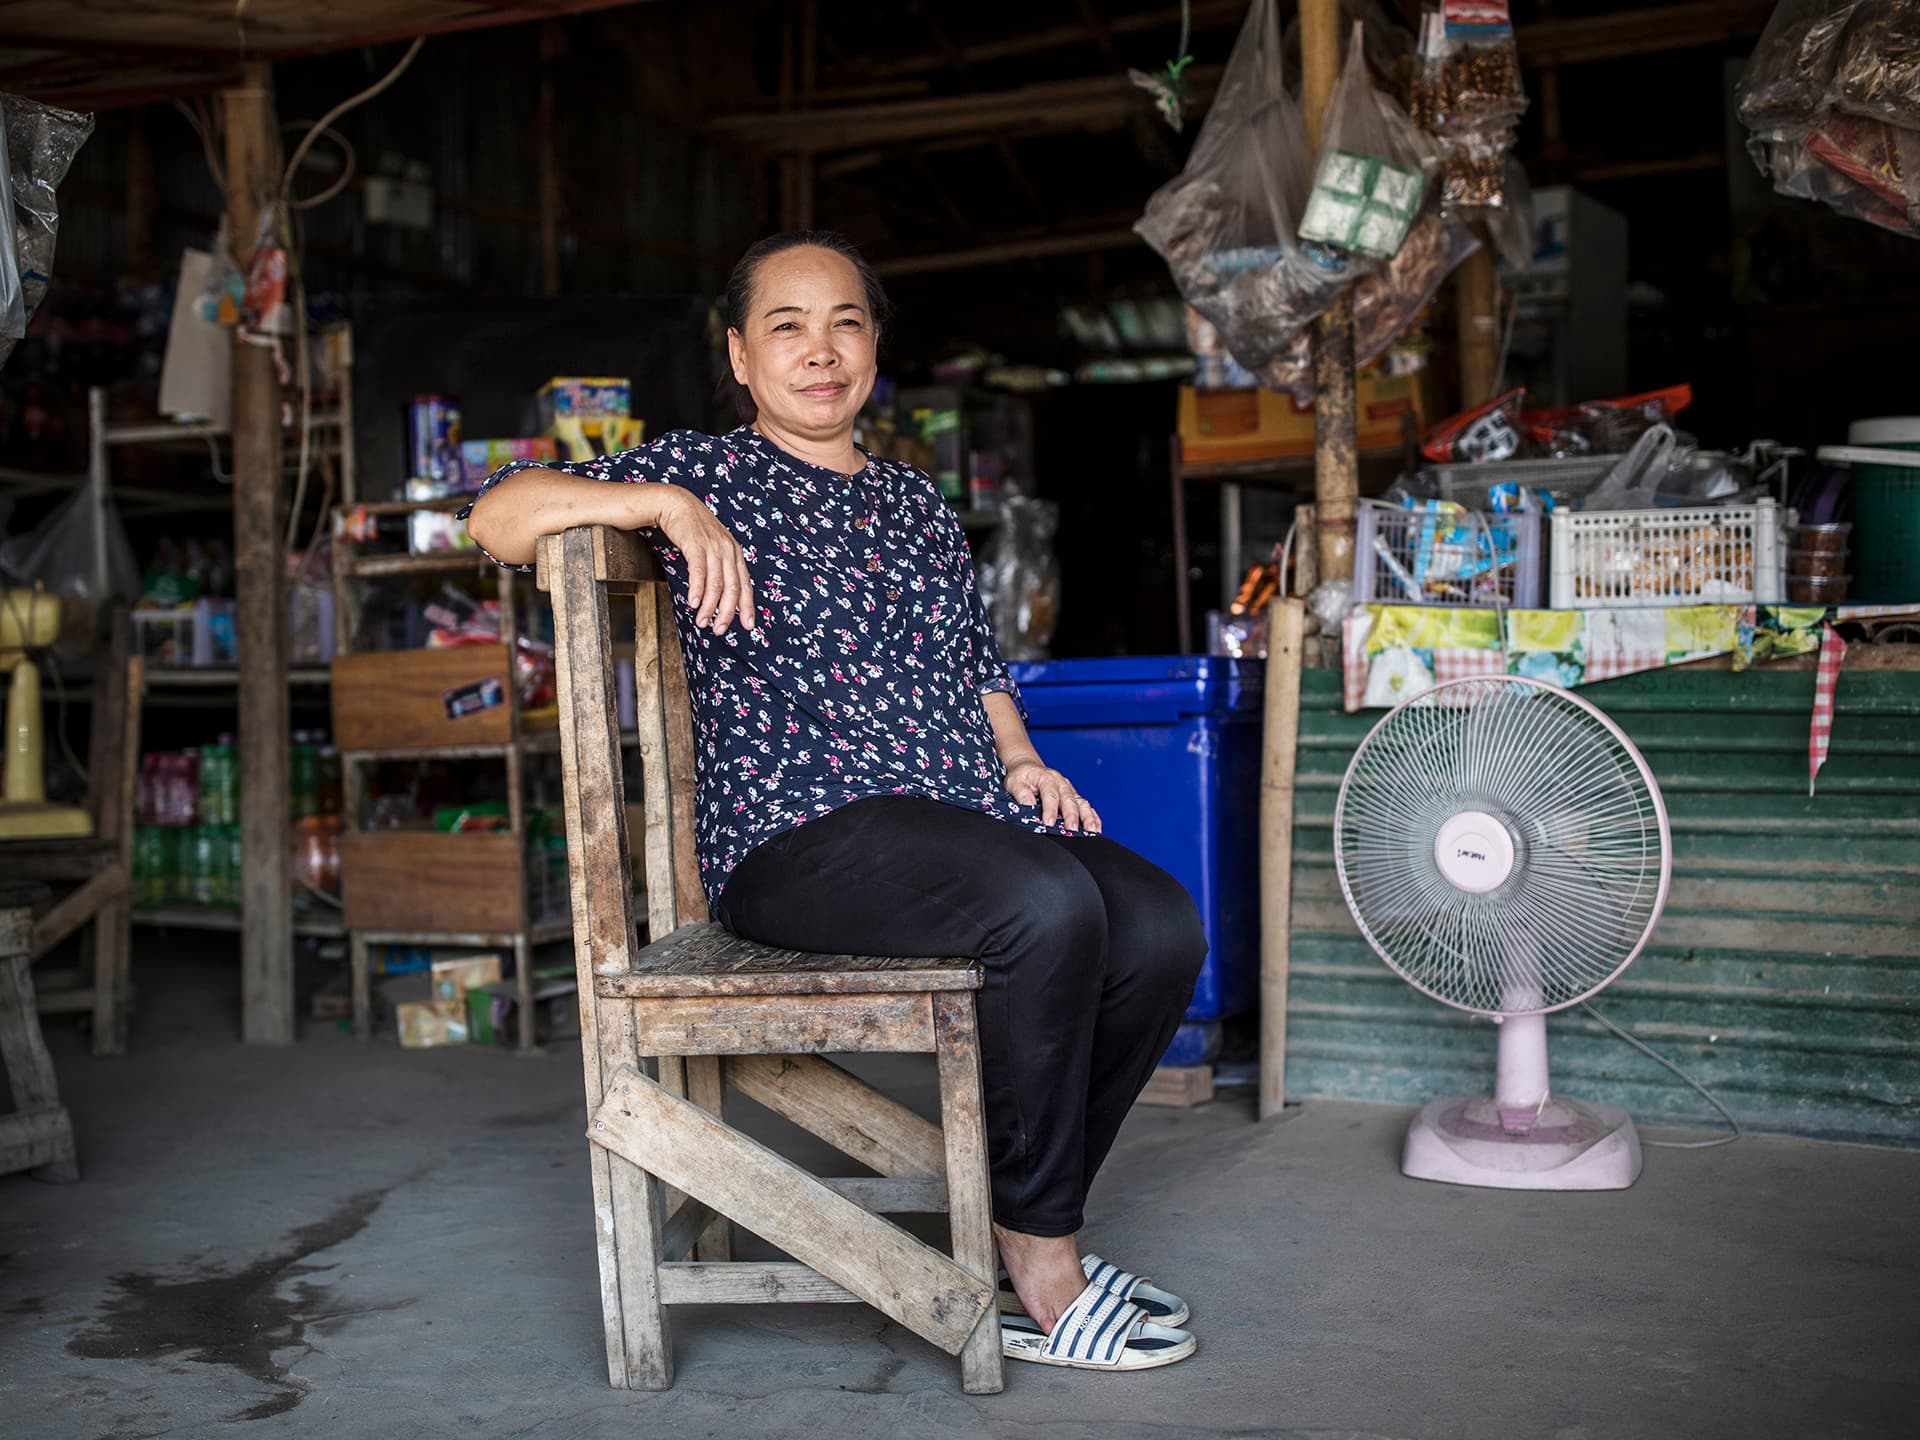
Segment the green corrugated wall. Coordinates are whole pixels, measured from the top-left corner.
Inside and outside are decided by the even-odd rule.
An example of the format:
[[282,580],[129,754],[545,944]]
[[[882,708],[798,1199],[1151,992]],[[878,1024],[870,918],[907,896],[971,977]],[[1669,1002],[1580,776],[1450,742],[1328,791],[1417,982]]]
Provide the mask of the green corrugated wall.
[[[1814,675],[1809,671],[1667,670],[1583,688],[1644,750],[1671,811],[1674,851],[1672,898],[1647,950],[1593,1005],[1697,1078],[1754,1130],[1920,1146],[1920,672],[1841,673],[1831,751],[1815,797],[1807,796],[1807,748]],[[1355,745],[1384,712],[1341,713],[1337,672],[1310,670],[1304,675],[1298,769],[1286,1087],[1289,1100],[1316,1096],[1408,1103],[1491,1088],[1495,1027],[1427,999],[1395,976],[1359,936],[1338,890],[1330,833],[1337,789]],[[1553,1085],[1566,1093],[1626,1106],[1644,1121],[1721,1123],[1700,1096],[1574,1009],[1549,1019]]]

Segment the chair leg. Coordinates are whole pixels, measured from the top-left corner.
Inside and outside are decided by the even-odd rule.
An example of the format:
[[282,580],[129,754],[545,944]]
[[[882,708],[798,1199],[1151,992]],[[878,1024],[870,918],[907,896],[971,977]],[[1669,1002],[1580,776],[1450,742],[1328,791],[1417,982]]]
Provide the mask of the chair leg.
[[[717,1119],[724,1119],[724,1085],[721,1056],[691,1056],[684,1059],[686,1098]],[[720,1215],[700,1237],[695,1247],[694,1259],[704,1262],[729,1262],[732,1258],[732,1223]]]
[[352,1022],[354,1039],[364,1042],[371,1039],[370,970],[370,945],[359,932],[350,934],[349,944],[352,999]]
[[[973,993],[947,992],[933,996],[935,1045],[939,1072],[953,1256],[958,1264],[997,1290],[997,1254],[993,1234],[982,1086]],[[989,1304],[960,1354],[964,1391],[975,1394],[999,1393],[1004,1387],[1004,1364],[998,1304]]]
[[591,1007],[593,1051],[584,1057],[589,1067],[590,1085],[588,1096],[590,1156],[598,1257],[610,1385],[624,1389],[665,1389],[673,1384],[671,1330],[658,1290],[666,1204],[662,1185],[650,1174],[595,1141],[591,1130],[606,1076],[637,1059],[632,1050],[632,1024],[626,1003],[595,997]]
[[96,913],[93,929],[93,995],[92,1052],[98,1057],[125,1054],[128,1027],[130,936],[130,902],[123,900],[104,904]]

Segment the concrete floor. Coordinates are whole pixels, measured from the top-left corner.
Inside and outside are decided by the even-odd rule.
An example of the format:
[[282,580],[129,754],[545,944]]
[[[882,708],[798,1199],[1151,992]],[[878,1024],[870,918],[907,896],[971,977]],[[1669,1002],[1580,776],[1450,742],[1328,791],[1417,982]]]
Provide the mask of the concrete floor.
[[[1245,1101],[1135,1114],[1091,1207],[1086,1242],[1189,1296],[1202,1349],[1181,1366],[1124,1377],[1012,1366],[1003,1396],[964,1397],[948,1359],[859,1306],[676,1311],[678,1384],[661,1395],[607,1389],[600,1340],[577,1055],[363,1049],[319,1026],[284,1052],[238,1046],[231,957],[207,954],[136,964],[143,1001],[129,1058],[96,1062],[62,1020],[50,1033],[86,1176],[73,1188],[0,1177],[0,1433],[10,1437],[262,1436],[826,1436],[1185,1437],[1839,1437],[1916,1434],[1920,1387],[1920,1155],[1765,1138],[1699,1152],[1653,1151],[1641,1183],[1623,1195],[1539,1196],[1456,1189],[1402,1180],[1395,1167],[1404,1110],[1323,1102],[1257,1127]],[[923,1100],[927,1078],[917,1070],[896,1077]]]

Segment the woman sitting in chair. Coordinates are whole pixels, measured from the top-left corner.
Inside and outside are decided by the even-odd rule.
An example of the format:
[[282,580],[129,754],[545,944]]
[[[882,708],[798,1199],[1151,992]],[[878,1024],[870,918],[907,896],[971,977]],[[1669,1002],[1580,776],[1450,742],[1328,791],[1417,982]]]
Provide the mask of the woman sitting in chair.
[[1010,1283],[1001,1287],[1008,1357],[1091,1368],[1145,1368],[1182,1359],[1194,1349],[1184,1302],[1077,1248],[1085,1197],[1125,1118],[1180,1023],[1207,947],[1195,905],[1176,879],[1102,834],[1096,808],[1036,753],[981,601],[962,527],[928,474],[857,447],[852,430],[873,386],[886,300],[878,280],[844,237],[820,232],[778,235],[753,246],[734,269],[727,293],[730,363],[758,413],[752,423],[717,437],[680,430],[606,459],[548,467],[521,461],[494,474],[468,511],[471,537],[502,564],[530,563],[539,536],[592,524],[647,531],[673,590],[696,730],[699,863],[714,917],[737,936],[808,952],[976,958],[986,974],[977,1002],[996,1236]]

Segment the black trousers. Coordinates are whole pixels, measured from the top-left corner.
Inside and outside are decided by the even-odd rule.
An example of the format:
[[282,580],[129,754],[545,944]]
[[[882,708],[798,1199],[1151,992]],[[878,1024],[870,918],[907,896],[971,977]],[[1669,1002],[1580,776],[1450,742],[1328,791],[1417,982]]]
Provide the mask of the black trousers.
[[751,851],[733,872],[715,909],[717,920],[741,937],[799,950],[901,956],[964,956],[981,960],[986,975],[977,1002],[995,1221],[1009,1229],[1041,1236],[1068,1236],[1080,1230],[1086,1194],[1132,1105],[1180,1023],[1208,947],[1196,908],[1183,886],[1163,870],[1105,836],[1044,836],[986,815],[915,796],[864,799],[774,838]]

